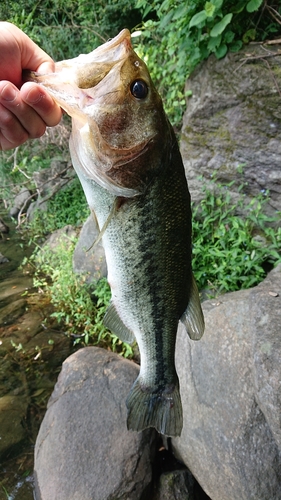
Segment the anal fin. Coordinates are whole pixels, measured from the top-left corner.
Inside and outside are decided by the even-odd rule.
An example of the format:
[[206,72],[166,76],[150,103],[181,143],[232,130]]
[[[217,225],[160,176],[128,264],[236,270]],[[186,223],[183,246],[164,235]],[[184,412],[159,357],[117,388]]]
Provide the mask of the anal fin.
[[202,336],[204,332],[205,327],[204,318],[201,306],[198,289],[194,278],[192,274],[192,279],[190,296],[187,308],[180,319],[184,325],[186,329],[188,334],[192,340],[199,340]]
[[123,342],[130,344],[134,342],[135,338],[133,332],[129,329],[128,329],[120,318],[116,309],[112,301],[108,307],[105,313],[103,320],[103,324]]

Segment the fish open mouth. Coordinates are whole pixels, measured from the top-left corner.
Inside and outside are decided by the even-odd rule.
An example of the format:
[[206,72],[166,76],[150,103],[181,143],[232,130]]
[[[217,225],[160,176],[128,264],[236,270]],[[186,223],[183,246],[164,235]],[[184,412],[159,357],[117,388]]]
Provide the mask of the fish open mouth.
[[131,43],[131,38],[129,30],[124,29],[115,37],[97,48],[88,54],[82,54],[75,58],[58,62],[55,64],[55,73],[42,74],[27,70],[23,71],[23,80],[36,82],[42,85],[65,111],[72,116],[77,108],[85,107],[85,103],[89,104],[90,98],[93,99],[92,95],[88,93],[79,92],[79,90],[93,90],[108,74],[112,69],[117,64],[125,60],[129,53],[133,51]]

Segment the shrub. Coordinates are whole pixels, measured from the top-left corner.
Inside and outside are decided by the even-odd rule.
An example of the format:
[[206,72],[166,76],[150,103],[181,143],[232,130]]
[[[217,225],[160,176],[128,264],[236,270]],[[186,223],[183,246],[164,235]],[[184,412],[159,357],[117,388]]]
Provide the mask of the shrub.
[[261,195],[244,207],[244,195],[240,198],[239,202],[247,218],[237,216],[237,205],[232,204],[229,190],[232,185],[226,186],[216,184],[215,190],[204,187],[204,198],[200,204],[193,208],[193,270],[200,290],[210,288],[219,293],[252,287],[264,279],[267,270],[281,262],[281,227],[277,227],[280,222],[280,213],[276,213],[276,217],[269,217],[264,212],[264,207],[267,201],[266,197]]

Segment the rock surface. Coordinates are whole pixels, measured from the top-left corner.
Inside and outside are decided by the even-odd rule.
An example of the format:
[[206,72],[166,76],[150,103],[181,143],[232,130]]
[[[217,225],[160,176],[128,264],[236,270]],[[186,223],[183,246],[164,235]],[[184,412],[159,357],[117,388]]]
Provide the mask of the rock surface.
[[9,233],[9,227],[0,216],[0,233]]
[[28,405],[28,402],[27,398],[11,394],[8,394],[0,398],[0,457],[2,456],[15,445],[22,441],[26,436],[26,430],[23,425],[23,420],[25,419]]
[[263,282],[253,289],[230,293],[203,303],[206,326],[205,334],[199,342],[190,341],[183,328],[179,327],[176,354],[176,365],[180,380],[184,417],[184,423],[181,437],[172,440],[174,450],[197,479],[199,483],[212,500],[265,500],[281,498],[281,338],[280,334],[281,304],[281,264],[268,275]]
[[153,442],[154,432],[150,430],[141,433],[127,432],[126,421],[127,414],[125,400],[129,390],[138,373],[137,365],[103,349],[92,347],[88,347],[77,352],[68,358],[64,363],[37,438],[35,452],[35,468],[36,500],[136,500],[140,499],[149,486],[152,474],[151,466],[154,450]]
[[60,160],[54,158],[51,162],[50,168],[41,170],[33,173],[33,179],[35,183],[38,197],[28,208],[27,215],[28,220],[32,220],[34,214],[37,209],[43,210],[47,210],[47,201],[72,180],[75,175],[73,168],[71,168],[69,162]]
[[27,301],[24,299],[19,299],[12,302],[4,307],[0,309],[0,326],[8,325],[12,323],[18,318],[22,315],[27,305]]
[[177,470],[162,474],[160,477],[157,492],[153,499],[154,500],[196,500],[194,489],[194,485],[195,481],[194,478],[188,470]]
[[[280,99],[281,77],[281,55],[275,55],[280,47],[256,45],[250,45],[238,53],[229,53],[225,58],[218,60],[213,56],[199,66],[187,80],[186,89],[192,91],[192,96],[188,101],[183,123],[181,142],[181,150],[193,201],[203,198],[201,189],[202,181],[197,179],[200,175],[206,183],[216,173],[218,180],[224,183],[235,181],[232,191],[238,188],[240,184],[247,183],[247,193],[252,196],[269,189],[271,198],[270,203],[271,209],[281,210],[281,112]],[[273,52],[275,57],[269,57]]]
[[73,257],[73,267],[75,272],[80,273],[87,273],[88,277],[85,281],[91,282],[103,277],[107,277],[107,267],[104,250],[101,241],[96,244],[94,244],[99,235],[99,230],[92,215],[90,215],[84,224],[80,233]]
[[7,257],[6,257],[0,252],[0,264],[4,264],[10,261],[9,260]]
[[25,210],[26,211],[31,200],[31,194],[29,190],[25,187],[22,187],[20,191],[16,196],[14,200],[13,206],[10,210],[10,216],[16,219],[21,209]]

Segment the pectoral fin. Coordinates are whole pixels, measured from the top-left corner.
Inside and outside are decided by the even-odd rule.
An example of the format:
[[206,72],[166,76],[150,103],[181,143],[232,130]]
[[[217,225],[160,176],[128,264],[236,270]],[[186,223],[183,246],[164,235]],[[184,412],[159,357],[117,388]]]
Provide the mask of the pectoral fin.
[[[91,245],[87,251],[89,251],[100,242],[112,218],[116,210],[116,201],[115,201],[105,222],[97,237]],[[98,227],[99,227],[95,212],[92,209],[92,213],[97,226]]]
[[190,296],[188,305],[185,311],[180,319],[184,325],[186,329],[188,334],[192,340],[198,340],[203,336],[205,326],[203,313],[201,307],[199,295],[196,283],[194,278],[192,274],[192,280]]
[[104,325],[113,333],[117,335],[120,340],[129,344],[133,343],[135,339],[133,332],[126,327],[123,322],[120,318],[115,307],[113,303],[111,302],[106,311],[103,321]]

